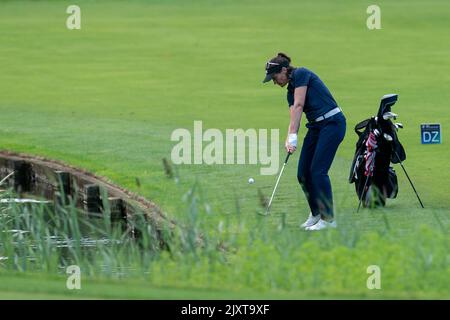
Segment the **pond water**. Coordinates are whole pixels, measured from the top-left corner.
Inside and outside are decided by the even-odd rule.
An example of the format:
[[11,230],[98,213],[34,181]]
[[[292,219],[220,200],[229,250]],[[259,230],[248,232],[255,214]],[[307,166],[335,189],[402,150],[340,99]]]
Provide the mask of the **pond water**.
[[[61,259],[69,258],[73,249],[80,250],[83,255],[95,254],[96,248],[118,244],[123,240],[123,236],[127,231],[126,220],[113,220],[101,213],[88,213],[74,207],[59,207],[51,201],[34,197],[18,198],[16,194],[9,192],[1,192],[0,197],[0,263],[10,258],[6,254],[25,250],[27,255],[34,250],[41,250],[43,246],[57,248]],[[28,259],[33,260],[32,254]]]

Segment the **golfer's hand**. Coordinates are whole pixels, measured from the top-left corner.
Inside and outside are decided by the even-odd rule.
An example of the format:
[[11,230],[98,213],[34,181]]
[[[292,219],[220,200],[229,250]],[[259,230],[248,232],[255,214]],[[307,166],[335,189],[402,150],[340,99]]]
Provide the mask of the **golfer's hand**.
[[286,141],[285,148],[288,153],[292,153],[295,152],[296,148],[296,147],[289,144],[288,141]]
[[297,134],[289,134],[285,144],[286,151],[290,153],[292,153],[296,151],[297,145]]

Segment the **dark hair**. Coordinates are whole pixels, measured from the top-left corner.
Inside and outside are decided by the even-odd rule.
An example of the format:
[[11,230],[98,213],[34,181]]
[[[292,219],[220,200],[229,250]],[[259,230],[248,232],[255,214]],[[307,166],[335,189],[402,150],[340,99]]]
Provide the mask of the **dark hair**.
[[288,74],[290,74],[294,68],[294,67],[290,65],[291,61],[291,58],[287,55],[285,53],[279,52],[276,57],[273,58],[269,61],[271,62],[286,66],[286,67],[288,70]]

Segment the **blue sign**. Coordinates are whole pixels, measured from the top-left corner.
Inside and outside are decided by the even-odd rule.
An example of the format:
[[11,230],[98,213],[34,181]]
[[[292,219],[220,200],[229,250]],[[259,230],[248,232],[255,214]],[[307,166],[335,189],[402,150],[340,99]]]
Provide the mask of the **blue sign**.
[[440,144],[441,142],[441,129],[440,124],[421,124],[421,140],[422,144]]

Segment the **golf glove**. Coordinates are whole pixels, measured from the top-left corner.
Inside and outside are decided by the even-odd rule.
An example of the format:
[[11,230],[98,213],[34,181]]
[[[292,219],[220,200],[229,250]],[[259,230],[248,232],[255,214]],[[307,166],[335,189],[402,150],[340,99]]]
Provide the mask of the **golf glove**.
[[288,136],[288,143],[290,146],[297,147],[297,134],[295,133],[290,133]]

